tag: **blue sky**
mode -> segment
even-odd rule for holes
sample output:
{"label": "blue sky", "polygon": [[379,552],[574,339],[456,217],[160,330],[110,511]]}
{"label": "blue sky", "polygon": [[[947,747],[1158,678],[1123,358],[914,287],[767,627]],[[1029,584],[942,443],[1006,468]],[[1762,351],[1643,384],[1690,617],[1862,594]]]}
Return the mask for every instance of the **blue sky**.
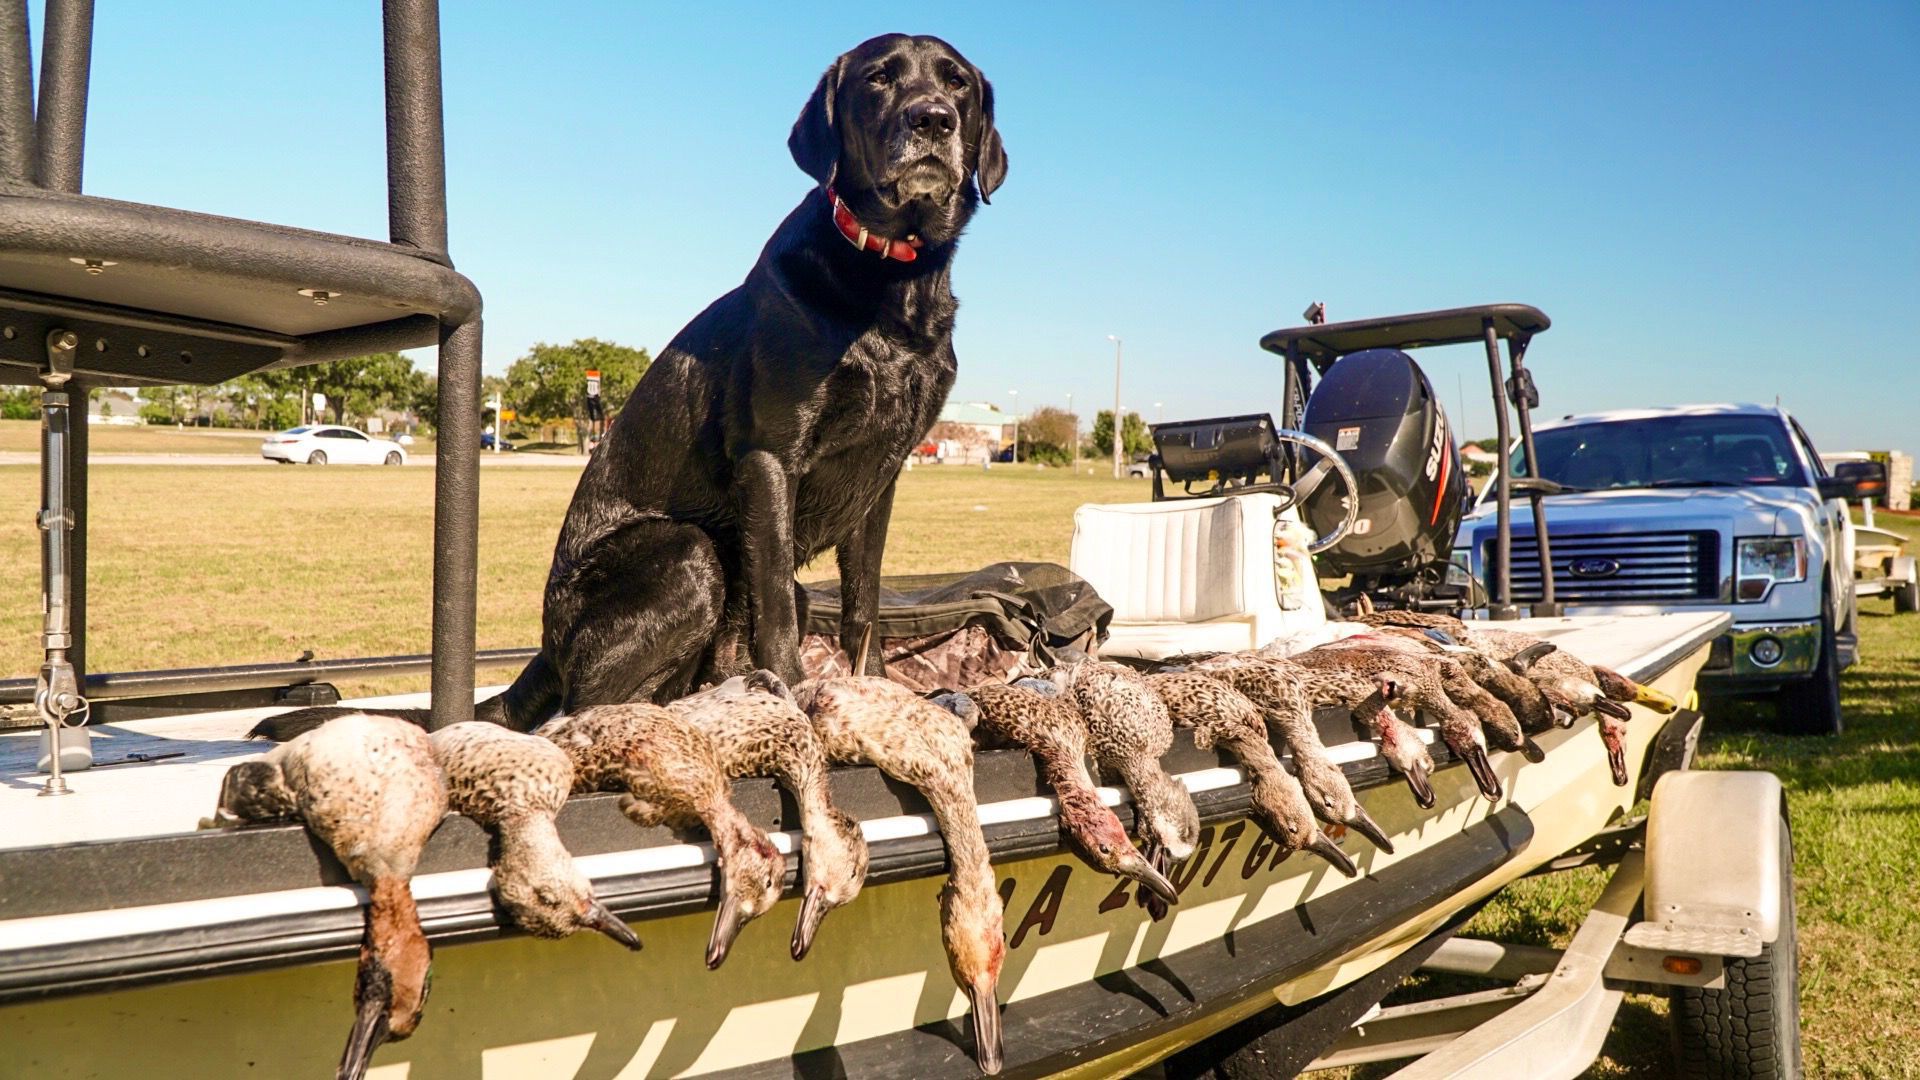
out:
{"label": "blue sky", "polygon": [[[1920,447],[1914,326],[1920,304],[1920,8],[1910,3],[1813,5],[1383,5],[1345,10],[1289,5],[537,5],[459,0],[443,11],[453,256],[487,296],[487,370],[501,371],[532,342],[597,336],[658,349],[699,309],[742,278],[768,233],[808,186],[783,144],[799,105],[836,53],[875,33],[897,30],[945,36],[994,80],[1011,168],[1005,187],[975,221],[957,265],[959,399],[1111,406],[1113,333],[1126,339],[1125,405],[1155,419],[1278,408],[1278,363],[1255,344],[1318,298],[1337,320],[1498,300],[1533,302],[1556,323],[1533,348],[1546,413],[1778,395],[1824,447]],[[86,182],[89,192],[376,237],[385,230],[378,4],[161,4],[100,2]],[[1466,436],[1491,434],[1482,354],[1455,348],[1421,356],[1439,388]]]}

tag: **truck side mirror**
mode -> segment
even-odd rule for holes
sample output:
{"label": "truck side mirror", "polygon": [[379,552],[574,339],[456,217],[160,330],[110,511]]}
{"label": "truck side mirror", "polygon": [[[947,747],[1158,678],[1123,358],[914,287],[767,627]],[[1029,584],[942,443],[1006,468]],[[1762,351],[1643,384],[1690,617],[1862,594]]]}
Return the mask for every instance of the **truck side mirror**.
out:
{"label": "truck side mirror", "polygon": [[1819,493],[1823,499],[1853,500],[1883,496],[1887,490],[1887,470],[1885,464],[1877,461],[1845,461],[1834,465],[1832,476],[1819,480]]}

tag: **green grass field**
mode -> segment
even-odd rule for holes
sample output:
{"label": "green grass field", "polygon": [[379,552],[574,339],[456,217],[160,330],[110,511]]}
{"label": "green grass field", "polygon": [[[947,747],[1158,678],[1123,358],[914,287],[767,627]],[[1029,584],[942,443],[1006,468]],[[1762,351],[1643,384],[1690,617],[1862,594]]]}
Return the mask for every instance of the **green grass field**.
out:
{"label": "green grass field", "polygon": [[[432,471],[100,466],[93,471],[89,667],[102,671],[291,659],[307,648],[324,658],[418,652],[427,650]],[[1886,598],[1862,603],[1862,663],[1844,677],[1848,733],[1824,740],[1775,736],[1764,704],[1713,715],[1700,755],[1703,767],[1771,769],[1788,785],[1795,838],[1808,1076],[1920,1076],[1920,1045],[1908,1034],[1909,1012],[1920,993],[1920,615],[1894,618]],[[993,469],[921,468],[902,478],[885,569],[897,573],[967,568],[1003,558],[1066,560],[1074,505],[1146,498],[1146,483],[1002,466]],[[525,646],[537,641],[540,595],[553,540],[577,474],[568,469],[483,469],[478,626],[481,647]],[[0,467],[0,560],[19,568],[19,586],[0,610],[0,671],[21,676],[35,671],[38,473],[32,467]],[[1597,870],[1522,882],[1482,912],[1469,932],[1544,944],[1564,944],[1603,882]],[[1663,1001],[1629,997],[1595,1077],[1667,1076]],[[1920,537],[1920,519],[1887,517],[1895,527]],[[341,686],[348,693],[400,688],[389,683]],[[14,425],[0,425],[0,449],[13,449]],[[199,440],[202,434],[147,432]]]}

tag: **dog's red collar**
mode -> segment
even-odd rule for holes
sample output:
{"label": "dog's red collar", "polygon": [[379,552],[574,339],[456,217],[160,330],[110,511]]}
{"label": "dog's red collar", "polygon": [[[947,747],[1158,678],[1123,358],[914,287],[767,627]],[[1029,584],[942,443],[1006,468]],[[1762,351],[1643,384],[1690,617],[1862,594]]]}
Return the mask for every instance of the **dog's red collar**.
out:
{"label": "dog's red collar", "polygon": [[880,258],[912,263],[917,257],[917,250],[924,243],[919,237],[910,235],[906,240],[893,239],[873,234],[862,225],[830,186],[825,190],[830,202],[832,219],[841,234],[857,249],[879,253]]}

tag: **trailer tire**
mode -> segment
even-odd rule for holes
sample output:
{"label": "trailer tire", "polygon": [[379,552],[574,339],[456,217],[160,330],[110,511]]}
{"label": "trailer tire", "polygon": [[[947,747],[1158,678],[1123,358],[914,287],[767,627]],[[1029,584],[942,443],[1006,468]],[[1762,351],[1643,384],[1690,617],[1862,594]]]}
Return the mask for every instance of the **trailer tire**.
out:
{"label": "trailer tire", "polygon": [[1839,735],[1844,727],[1839,693],[1840,667],[1836,637],[1837,629],[1830,620],[1823,620],[1819,659],[1811,677],[1781,689],[1777,696],[1778,717],[1785,732],[1790,735],[1819,736]]}
{"label": "trailer tire", "polygon": [[1909,580],[1893,590],[1893,604],[1895,612],[1899,614],[1912,613],[1920,609],[1920,580]]}
{"label": "trailer tire", "polygon": [[1803,1074],[1797,972],[1797,939],[1792,882],[1792,843],[1785,816],[1780,824],[1782,911],[1778,937],[1753,958],[1728,958],[1725,962],[1725,989],[1675,988],[1670,994],[1670,1022],[1677,1076],[1690,1080],[1798,1080]]}

